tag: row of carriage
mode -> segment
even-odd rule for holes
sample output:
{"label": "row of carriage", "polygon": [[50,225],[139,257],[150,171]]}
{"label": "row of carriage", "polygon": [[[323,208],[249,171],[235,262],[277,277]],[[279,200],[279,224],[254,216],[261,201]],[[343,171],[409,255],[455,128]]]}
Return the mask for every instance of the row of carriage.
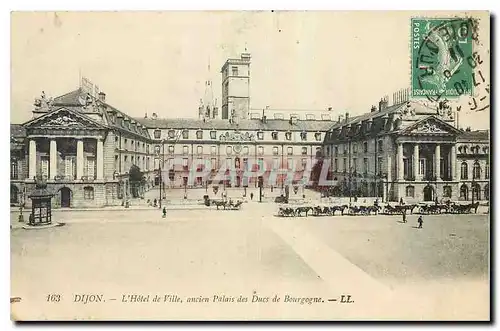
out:
{"label": "row of carriage", "polygon": [[334,205],[332,206],[300,206],[296,207],[290,206],[280,206],[278,212],[278,216],[285,217],[307,216],[311,215],[316,216],[354,215],[372,215],[383,214],[387,215],[410,214],[418,213],[419,214],[461,214],[476,213],[480,203],[476,202],[475,203],[465,204],[445,203],[447,204],[421,204],[399,205],[392,205],[388,204],[384,206],[377,205],[363,206]]}

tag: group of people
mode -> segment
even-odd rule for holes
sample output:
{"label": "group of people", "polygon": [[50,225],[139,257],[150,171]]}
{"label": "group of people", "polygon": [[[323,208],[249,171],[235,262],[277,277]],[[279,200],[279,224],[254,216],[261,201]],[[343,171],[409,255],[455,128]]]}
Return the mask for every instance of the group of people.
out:
{"label": "group of people", "polygon": [[[423,226],[423,219],[422,215],[420,215],[417,221],[418,225],[418,227],[420,230]],[[407,220],[406,211],[407,210],[403,211],[402,215],[403,219],[403,223],[407,223]]]}

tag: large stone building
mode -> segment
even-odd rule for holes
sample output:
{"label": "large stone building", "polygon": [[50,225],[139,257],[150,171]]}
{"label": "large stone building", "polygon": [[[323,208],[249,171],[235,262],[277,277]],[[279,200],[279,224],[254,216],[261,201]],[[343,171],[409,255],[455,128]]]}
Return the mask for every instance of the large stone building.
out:
{"label": "large stone building", "polygon": [[56,193],[54,203],[56,207],[90,207],[120,204],[130,191],[128,177],[128,173],[132,165],[136,165],[143,169],[147,178],[154,165],[150,151],[151,141],[147,128],[141,123],[106,103],[105,96],[102,92],[96,97],[82,87],[54,99],[47,99],[44,93],[34,102],[33,119],[21,125],[11,124],[11,203],[27,202],[26,196],[34,189],[36,180],[45,180],[52,191]]}
{"label": "large stone building", "polygon": [[331,127],[325,138],[325,156],[330,161],[335,187],[333,194],[383,197],[384,201],[404,201],[411,202],[432,201],[444,199],[459,200],[470,200],[474,194],[474,200],[484,200],[489,198],[489,142],[488,131],[480,131],[472,132],[460,130],[455,127],[455,113],[445,105],[439,109],[433,109],[418,102],[408,100],[389,106],[387,98],[384,98],[366,114],[351,117],[347,114]]}
{"label": "large stone building", "polygon": [[417,102],[407,101],[407,93],[401,93],[397,103],[390,106],[385,98],[367,114],[351,117],[346,113],[333,123],[331,108],[320,113],[292,111],[286,116],[267,108],[254,114],[250,105],[250,54],[244,53],[240,59],[228,59],[222,68],[222,115],[220,120],[210,80],[205,83],[205,95],[198,110],[198,119],[164,119],[157,116],[132,117],[108,104],[104,92],[97,93],[86,84],[76,90],[50,100],[44,94],[35,101],[32,121],[11,125],[11,204],[23,203],[34,188],[36,180],[43,179],[55,194],[55,207],[95,207],[121,204],[131,195],[130,170],[133,164],[144,173],[147,188],[162,182],[165,188],[222,187],[256,187],[261,177],[264,187],[294,185],[296,189],[319,160],[330,160],[330,177],[334,184],[333,194],[383,197],[384,201],[396,201],[402,198],[406,201],[434,200],[442,197],[454,200],[489,199],[489,145],[488,132],[466,132],[455,128],[454,114],[449,108],[432,109]]}

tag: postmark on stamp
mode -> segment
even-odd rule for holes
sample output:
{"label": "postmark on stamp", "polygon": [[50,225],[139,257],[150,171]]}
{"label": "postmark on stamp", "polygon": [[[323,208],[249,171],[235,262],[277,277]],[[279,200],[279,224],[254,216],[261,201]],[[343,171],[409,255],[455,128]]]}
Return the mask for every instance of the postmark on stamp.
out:
{"label": "postmark on stamp", "polygon": [[413,97],[425,97],[436,102],[442,97],[449,98],[458,97],[462,95],[472,95],[474,86],[473,81],[474,66],[470,63],[475,63],[477,55],[474,51],[474,43],[477,39],[477,21],[469,18],[412,18],[411,23],[411,89]]}

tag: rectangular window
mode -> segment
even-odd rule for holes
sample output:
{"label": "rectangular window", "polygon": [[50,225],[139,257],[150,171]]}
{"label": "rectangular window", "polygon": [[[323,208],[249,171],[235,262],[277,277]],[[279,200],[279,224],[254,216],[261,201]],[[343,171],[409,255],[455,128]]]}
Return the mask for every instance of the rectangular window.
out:
{"label": "rectangular window", "polygon": [[211,158],[211,168],[212,170],[216,170],[217,168],[217,159],[215,158]]}
{"label": "rectangular window", "polygon": [[174,167],[174,159],[172,158],[168,158],[167,161],[166,169],[173,169]]}
{"label": "rectangular window", "polygon": [[263,167],[265,167],[264,164],[264,159],[262,158],[258,158],[259,171],[260,170],[266,169]]}
{"label": "rectangular window", "polygon": [[338,146],[335,146],[335,156],[338,156],[339,153]]}
{"label": "rectangular window", "polygon": [[287,168],[288,170],[292,170],[294,166],[294,163],[292,158],[287,158]]}
{"label": "rectangular window", "polygon": [[212,155],[216,155],[217,153],[217,147],[215,146],[211,146],[211,153]]}
{"label": "rectangular window", "polygon": [[189,146],[185,145],[183,147],[183,155],[185,155],[189,154]]}
{"label": "rectangular window", "polygon": [[231,155],[232,153],[232,147],[231,146],[227,146],[226,149],[226,153],[227,155]]}
{"label": "rectangular window", "polygon": [[321,134],[322,133],[318,132],[316,133],[315,134],[315,140],[317,141],[321,141]]}
{"label": "rectangular window", "polygon": [[203,139],[203,131],[201,130],[197,130],[196,135],[197,139]]}
{"label": "rectangular window", "polygon": [[234,76],[238,76],[238,67],[236,66],[232,66],[232,75]]}
{"label": "rectangular window", "polygon": [[352,170],[353,172],[357,172],[357,158],[353,158],[352,161]]}
{"label": "rectangular window", "polygon": [[249,153],[249,148],[248,146],[244,146],[242,150],[242,154],[244,155],[248,155]]}
{"label": "rectangular window", "polygon": [[170,154],[174,154],[174,145],[169,145],[168,148],[168,153]]}
{"label": "rectangular window", "polygon": [[383,152],[383,140],[378,140],[378,150],[379,152]]}
{"label": "rectangular window", "polygon": [[248,158],[243,158],[243,169],[244,171],[248,170]]}
{"label": "rectangular window", "polygon": [[66,156],[65,159],[65,175],[66,179],[68,179],[72,180],[75,178],[74,157],[68,156]]}
{"label": "rectangular window", "polygon": [[305,169],[307,164],[307,158],[302,158],[301,161],[302,169]]}
{"label": "rectangular window", "polygon": [[273,170],[278,169],[279,163],[279,159],[277,158],[273,158],[272,167]]}
{"label": "rectangular window", "polygon": [[189,130],[183,130],[182,133],[182,138],[184,139],[188,139],[189,137]]}
{"label": "rectangular window", "polygon": [[272,132],[271,135],[273,140],[278,140],[278,132]]}
{"label": "rectangular window", "polygon": [[226,169],[233,169],[233,165],[232,158],[227,158],[226,161]]}
{"label": "rectangular window", "polygon": [[211,131],[210,132],[210,138],[212,139],[216,139],[216,132],[217,131],[213,130]]}
{"label": "rectangular window", "polygon": [[49,158],[47,157],[42,157],[41,160],[41,174],[43,178],[47,179],[49,175]]}
{"label": "rectangular window", "polygon": [[419,175],[422,176],[426,173],[426,159],[422,158],[419,161]]}
{"label": "rectangular window", "polygon": [[275,146],[273,148],[273,155],[278,155],[278,148],[279,147]]}
{"label": "rectangular window", "polygon": [[160,139],[161,137],[161,130],[157,129],[158,130],[154,130],[154,138],[156,139]]}
{"label": "rectangular window", "polygon": [[407,186],[406,189],[406,197],[412,197],[413,199],[414,195],[414,187],[412,186]]}
{"label": "rectangular window", "polygon": [[353,143],[352,147],[353,149],[353,153],[357,153],[358,149],[357,147],[358,147],[356,143]]}
{"label": "rectangular window", "polygon": [[257,136],[258,140],[263,140],[263,133],[264,132],[260,131],[258,133],[257,131]]}
{"label": "rectangular window", "polygon": [[84,199],[87,200],[94,200],[94,191],[93,187],[85,187],[84,190]]}
{"label": "rectangular window", "polygon": [[368,153],[368,144],[369,143],[365,142],[363,144],[363,149],[364,153]]}
{"label": "rectangular window", "polygon": [[307,155],[307,147],[302,147],[301,150],[301,154],[303,155]]}
{"label": "rectangular window", "polygon": [[258,146],[258,155],[264,155],[264,147],[262,146]]}
{"label": "rectangular window", "polygon": [[203,154],[203,146],[197,146],[197,154]]}
{"label": "rectangular window", "polygon": [[378,173],[381,174],[384,172],[383,169],[383,157],[378,157],[377,163],[378,169]]}
{"label": "rectangular window", "polygon": [[95,158],[93,157],[87,157],[86,164],[86,175],[91,178],[94,178],[94,174]]}
{"label": "rectangular window", "polygon": [[287,147],[287,155],[293,155],[293,147]]}
{"label": "rectangular window", "polygon": [[334,162],[334,167],[333,167],[335,172],[338,172],[338,161],[335,157]]}
{"label": "rectangular window", "polygon": [[347,159],[345,158],[343,158],[343,170],[344,172],[348,170],[347,167],[348,169],[347,164]]}

